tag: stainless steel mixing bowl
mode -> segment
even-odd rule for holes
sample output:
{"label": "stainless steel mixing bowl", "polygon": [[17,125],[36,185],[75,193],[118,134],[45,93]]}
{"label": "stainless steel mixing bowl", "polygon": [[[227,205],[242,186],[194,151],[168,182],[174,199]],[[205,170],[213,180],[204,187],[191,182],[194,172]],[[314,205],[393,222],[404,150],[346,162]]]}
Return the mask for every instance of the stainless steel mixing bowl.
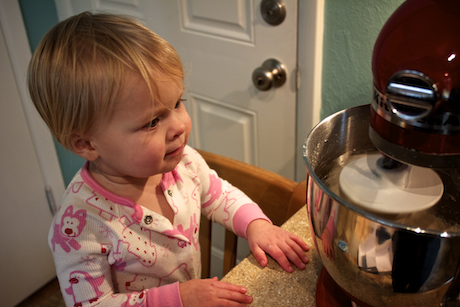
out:
{"label": "stainless steel mixing bowl", "polygon": [[350,295],[372,306],[444,306],[458,303],[458,277],[454,281],[460,261],[460,169],[435,170],[443,180],[445,190],[441,200],[431,208],[411,214],[382,216],[369,212],[347,201],[340,191],[338,177],[343,166],[357,156],[377,151],[368,137],[370,106],[366,105],[341,111],[325,119],[311,131],[305,143],[303,153],[308,175],[307,206],[312,235],[324,266],[336,283]]}

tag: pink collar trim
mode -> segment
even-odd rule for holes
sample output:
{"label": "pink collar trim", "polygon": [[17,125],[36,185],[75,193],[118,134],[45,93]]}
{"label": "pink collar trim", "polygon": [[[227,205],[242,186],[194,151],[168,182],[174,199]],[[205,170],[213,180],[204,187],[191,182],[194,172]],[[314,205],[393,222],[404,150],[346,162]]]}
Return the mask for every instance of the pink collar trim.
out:
{"label": "pink collar trim", "polygon": [[133,217],[138,222],[142,220],[143,211],[141,206],[131,200],[131,199],[114,194],[101,186],[96,182],[90,174],[88,169],[89,165],[89,160],[84,165],[81,170],[81,174],[82,178],[86,184],[92,188],[96,192],[110,201],[114,203],[132,208],[135,210]]}

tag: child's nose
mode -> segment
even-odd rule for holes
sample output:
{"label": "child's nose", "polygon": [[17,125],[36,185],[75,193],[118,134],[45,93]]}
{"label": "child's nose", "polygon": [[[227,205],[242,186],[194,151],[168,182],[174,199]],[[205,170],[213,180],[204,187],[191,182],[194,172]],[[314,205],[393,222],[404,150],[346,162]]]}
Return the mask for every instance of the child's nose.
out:
{"label": "child's nose", "polygon": [[170,139],[174,139],[184,133],[186,128],[185,123],[181,116],[174,114],[172,117],[171,125],[168,132],[168,138]]}

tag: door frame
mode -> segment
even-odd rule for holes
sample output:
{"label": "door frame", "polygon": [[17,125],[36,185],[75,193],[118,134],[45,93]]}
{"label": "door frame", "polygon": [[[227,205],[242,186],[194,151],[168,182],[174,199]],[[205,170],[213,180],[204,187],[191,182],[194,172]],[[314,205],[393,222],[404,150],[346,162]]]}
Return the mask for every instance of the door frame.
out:
{"label": "door frame", "polygon": [[322,101],[321,93],[322,89],[323,44],[324,28],[324,14],[325,0],[299,0],[298,13],[298,43],[297,62],[299,75],[297,79],[297,87],[296,150],[295,177],[296,181],[300,182],[306,179],[306,169],[303,157],[303,145],[309,133],[320,121],[320,113]]}
{"label": "door frame", "polygon": [[[0,0],[0,22],[2,27],[7,48],[18,89],[21,100],[23,110],[28,123],[28,129],[31,136],[38,161],[44,184],[44,194],[45,189],[51,191],[52,200],[59,200],[65,190],[65,186],[52,135],[35,108],[30,98],[26,82],[27,74],[27,67],[32,55],[20,7],[18,1],[4,0]],[[53,208],[54,212],[58,208]]]}

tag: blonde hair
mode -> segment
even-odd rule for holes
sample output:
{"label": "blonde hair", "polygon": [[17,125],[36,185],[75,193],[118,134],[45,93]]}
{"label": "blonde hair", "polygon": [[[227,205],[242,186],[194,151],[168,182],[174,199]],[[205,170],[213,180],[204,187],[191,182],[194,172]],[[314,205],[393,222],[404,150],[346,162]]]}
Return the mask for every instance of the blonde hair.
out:
{"label": "blonde hair", "polygon": [[51,29],[42,40],[33,55],[28,70],[28,86],[33,103],[57,140],[67,149],[71,149],[71,136],[75,133],[85,134],[91,129],[97,117],[102,116],[106,118],[111,114],[118,91],[128,70],[138,72],[146,82],[153,100],[157,92],[157,88],[154,75],[183,77],[183,69],[179,56],[170,44],[138,22],[129,17],[109,14],[94,14],[85,12],[61,22]]}

